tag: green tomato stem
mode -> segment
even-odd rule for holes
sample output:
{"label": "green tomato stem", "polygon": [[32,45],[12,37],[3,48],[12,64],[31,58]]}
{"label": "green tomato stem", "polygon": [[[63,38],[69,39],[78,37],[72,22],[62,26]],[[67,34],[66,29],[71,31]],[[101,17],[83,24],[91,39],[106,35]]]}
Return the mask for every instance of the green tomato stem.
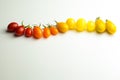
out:
{"label": "green tomato stem", "polygon": [[55,19],[55,23],[59,23],[56,21]]}
{"label": "green tomato stem", "polygon": [[100,19],[100,17],[97,17],[96,20]]}
{"label": "green tomato stem", "polygon": [[24,26],[24,21],[22,19],[21,25]]}

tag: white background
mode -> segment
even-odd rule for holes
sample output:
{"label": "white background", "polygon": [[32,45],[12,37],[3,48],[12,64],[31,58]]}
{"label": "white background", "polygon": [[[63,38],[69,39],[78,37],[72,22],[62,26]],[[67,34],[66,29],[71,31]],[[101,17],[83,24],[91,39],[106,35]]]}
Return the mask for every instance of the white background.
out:
{"label": "white background", "polygon": [[[119,14],[120,16],[119,5],[119,0],[0,0],[0,80],[120,80],[120,27],[119,29],[120,23],[119,25],[120,21]],[[56,36],[51,36],[50,38],[46,39],[42,38],[37,40],[33,38],[27,38],[23,36],[18,38],[14,37],[12,33],[7,33],[6,30],[7,26],[9,22],[15,21],[19,23],[20,23],[23,19],[25,24],[41,24],[39,23],[45,24],[50,23],[54,24],[54,20],[61,21],[65,21],[68,17],[72,17],[76,20],[79,18],[83,17],[84,18],[88,21],[88,20],[92,20],[94,21],[96,17],[97,17],[100,16],[103,20],[108,19],[112,20],[116,25],[117,27],[117,31],[115,35],[111,36],[106,33],[100,34],[96,34],[95,32],[91,33],[86,32],[86,31],[78,33],[75,31],[69,31],[65,34],[60,34]]]}

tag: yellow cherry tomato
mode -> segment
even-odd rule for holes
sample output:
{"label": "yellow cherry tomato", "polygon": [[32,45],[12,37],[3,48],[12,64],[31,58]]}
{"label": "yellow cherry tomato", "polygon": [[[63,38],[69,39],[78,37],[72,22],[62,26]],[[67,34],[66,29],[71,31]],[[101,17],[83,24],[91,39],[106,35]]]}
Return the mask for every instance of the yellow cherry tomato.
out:
{"label": "yellow cherry tomato", "polygon": [[92,32],[95,31],[95,22],[93,21],[88,21],[87,24],[87,30],[88,32]]}
{"label": "yellow cherry tomato", "polygon": [[96,32],[101,33],[105,32],[106,29],[105,22],[98,17],[98,19],[97,17],[95,22],[96,28]]}
{"label": "yellow cherry tomato", "polygon": [[81,32],[85,30],[86,28],[86,20],[82,18],[79,18],[76,23],[76,31]]}
{"label": "yellow cherry tomato", "polygon": [[116,32],[116,28],[115,24],[111,21],[110,20],[106,20],[106,29],[109,34],[114,34]]}
{"label": "yellow cherry tomato", "polygon": [[70,30],[74,30],[75,28],[75,20],[72,18],[68,18],[66,21],[67,24]]}
{"label": "yellow cherry tomato", "polygon": [[56,26],[59,32],[63,33],[67,32],[69,28],[67,24],[64,22],[57,22]]}

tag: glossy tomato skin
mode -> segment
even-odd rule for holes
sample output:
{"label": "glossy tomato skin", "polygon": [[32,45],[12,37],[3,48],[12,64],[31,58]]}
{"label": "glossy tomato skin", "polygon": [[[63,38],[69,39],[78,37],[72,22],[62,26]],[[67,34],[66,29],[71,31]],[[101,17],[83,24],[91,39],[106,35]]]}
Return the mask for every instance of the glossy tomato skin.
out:
{"label": "glossy tomato skin", "polygon": [[16,22],[12,22],[8,24],[7,31],[10,32],[15,32],[16,28],[18,27],[18,23]]}
{"label": "glossy tomato skin", "polygon": [[31,37],[33,32],[32,29],[33,28],[26,28],[25,31],[25,36],[27,37]]}
{"label": "glossy tomato skin", "polygon": [[58,29],[55,27],[54,26],[50,26],[50,31],[52,35],[57,35],[58,33]]}
{"label": "glossy tomato skin", "polygon": [[69,29],[68,25],[64,22],[57,22],[56,26],[59,32],[62,33],[66,33]]}
{"label": "glossy tomato skin", "polygon": [[43,30],[43,36],[44,38],[48,38],[51,34],[50,29],[47,27],[46,26]]}
{"label": "glossy tomato skin", "polygon": [[40,26],[34,26],[33,31],[33,37],[36,39],[40,39],[41,38],[43,34],[42,33],[42,28],[41,30]]}
{"label": "glossy tomato skin", "polygon": [[25,30],[24,26],[18,26],[15,32],[15,36],[22,36],[23,35]]}

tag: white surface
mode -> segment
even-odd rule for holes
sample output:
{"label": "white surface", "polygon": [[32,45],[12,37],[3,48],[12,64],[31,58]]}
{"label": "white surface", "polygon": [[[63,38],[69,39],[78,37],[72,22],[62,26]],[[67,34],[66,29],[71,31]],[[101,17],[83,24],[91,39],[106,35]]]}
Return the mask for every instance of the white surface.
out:
{"label": "white surface", "polygon": [[[120,16],[119,5],[119,0],[83,0],[0,0],[0,80],[120,80],[120,27],[119,29],[120,23],[119,25],[120,21],[119,14]],[[94,20],[94,19],[99,16],[104,20],[106,19],[110,19],[115,23],[117,27],[117,31],[115,35],[111,36],[105,33],[100,35],[95,33],[89,33],[85,32],[77,33],[73,31],[70,31],[65,34],[60,34],[54,37],[52,36],[48,39],[43,39],[36,40],[32,38],[28,38],[22,37],[16,38],[12,35],[14,34],[6,33],[5,31],[9,22],[14,21],[20,22],[24,19],[25,24],[54,23],[54,20],[61,21],[65,21],[68,17],[72,17],[76,19],[77,19],[81,17],[85,18],[87,20]]]}

